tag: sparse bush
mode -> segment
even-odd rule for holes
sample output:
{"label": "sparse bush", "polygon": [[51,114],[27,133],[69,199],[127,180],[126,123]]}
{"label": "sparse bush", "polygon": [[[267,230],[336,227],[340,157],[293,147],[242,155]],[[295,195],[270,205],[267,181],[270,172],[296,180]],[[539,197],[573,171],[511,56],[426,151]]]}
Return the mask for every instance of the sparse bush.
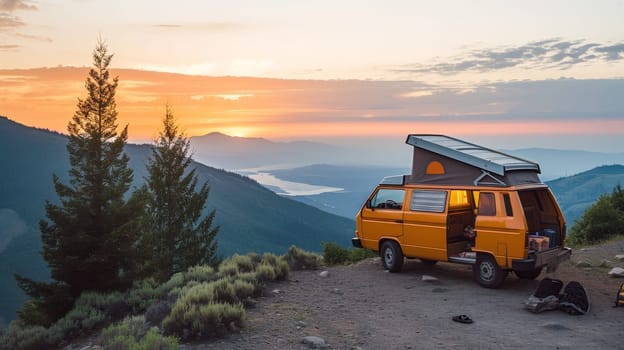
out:
{"label": "sparse bush", "polygon": [[[163,291],[158,284],[152,277],[135,283],[132,288],[127,294],[126,301],[130,308],[133,314],[138,314],[146,311],[149,306],[158,300],[164,295]],[[112,318],[116,320],[120,318]]]}
{"label": "sparse bush", "polygon": [[287,253],[288,263],[291,268],[295,270],[304,270],[308,269],[312,270],[319,269],[322,265],[322,257],[315,253],[308,252],[292,245]]}
{"label": "sparse bush", "polygon": [[206,304],[214,301],[214,282],[209,283],[204,283],[196,285],[183,292],[180,297],[176,302],[174,306],[180,304]]}
{"label": "sparse bush", "polygon": [[183,272],[179,272],[174,274],[173,274],[170,279],[159,287],[159,288],[163,294],[169,294],[173,291],[177,289],[178,290],[185,286],[186,283]]}
{"label": "sparse bush", "polygon": [[0,350],[13,350],[17,349],[24,350],[33,350],[44,349],[52,347],[54,344],[50,343],[47,329],[41,326],[27,326],[17,321],[13,321],[9,325],[2,333],[0,336]]}
{"label": "sparse bush", "polygon": [[163,322],[163,328],[166,334],[174,334],[184,339],[203,338],[218,336],[222,335],[233,328],[239,328],[243,326],[246,315],[242,304],[209,303],[204,305],[194,305],[190,307],[184,307],[176,305],[169,316]]}
{"label": "sparse bush", "polygon": [[352,262],[356,262],[361,261],[366,259],[378,257],[378,255],[376,252],[366,249],[360,248],[356,248],[351,251],[351,260]]}
{"label": "sparse bush", "polygon": [[227,261],[222,262],[220,266],[219,267],[219,272],[220,276],[233,276],[231,277],[238,275],[240,271],[238,265],[234,262],[230,260],[225,260]]}
{"label": "sparse bush", "polygon": [[601,195],[598,199],[592,206],[588,208],[580,219],[576,221],[571,228],[568,238],[568,243],[573,244],[590,244],[599,242],[620,234],[624,233],[624,210],[619,208],[621,199],[624,195],[624,192],[618,185],[611,195]]}
{"label": "sparse bush", "polygon": [[214,269],[210,266],[206,265],[200,265],[194,266],[189,268],[183,275],[186,282],[191,281],[204,282],[208,282],[213,281],[217,278],[217,274]]}
{"label": "sparse bush", "polygon": [[262,283],[275,280],[276,278],[276,271],[275,267],[268,264],[261,264],[257,267],[256,272],[257,282]]}
{"label": "sparse bush", "polygon": [[267,264],[274,267],[275,277],[274,279],[279,280],[287,279],[290,268],[285,256],[278,257],[277,255],[269,253],[265,253],[262,258],[261,264]]}
{"label": "sparse bush", "polygon": [[[88,300],[78,303],[82,299],[82,295],[78,300],[74,308],[62,318],[60,319],[48,329],[49,334],[49,338],[52,343],[57,344],[64,340],[72,339],[82,335],[105,324],[109,320],[103,312],[90,304],[94,299]],[[101,301],[105,298],[100,295],[95,297]],[[88,296],[87,299],[89,299],[93,296]]]}
{"label": "sparse bush", "polygon": [[334,265],[345,264],[351,261],[351,253],[348,249],[341,247],[334,243],[329,243],[325,242],[322,243],[323,253],[323,259],[326,264],[330,265]]}
{"label": "sparse bush", "polygon": [[352,263],[363,260],[368,258],[378,256],[373,252],[365,249],[357,248],[353,249],[349,249],[341,247],[334,243],[328,243],[324,242],[322,245],[324,254],[323,257],[324,262],[329,265],[338,265]]}
{"label": "sparse bush", "polygon": [[177,341],[174,337],[164,337],[158,333],[158,329],[154,327],[147,329],[144,318],[140,316],[128,318],[118,324],[110,326],[103,330],[97,342],[105,349],[126,350],[150,350],[154,349],[163,350],[171,350],[180,348]]}

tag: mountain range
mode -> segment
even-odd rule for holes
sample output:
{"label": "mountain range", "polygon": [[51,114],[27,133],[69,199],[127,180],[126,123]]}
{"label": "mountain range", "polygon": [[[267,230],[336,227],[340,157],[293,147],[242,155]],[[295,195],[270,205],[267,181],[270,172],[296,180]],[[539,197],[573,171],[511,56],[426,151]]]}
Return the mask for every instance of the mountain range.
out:
{"label": "mountain range", "polygon": [[[0,316],[6,320],[14,318],[16,309],[26,299],[14,282],[12,274],[16,272],[36,280],[46,280],[48,276],[47,267],[40,254],[41,246],[38,221],[45,218],[44,204],[46,200],[59,202],[52,183],[52,174],[57,174],[64,183],[68,182],[69,163],[66,148],[67,138],[63,134],[27,127],[12,121],[5,117],[0,117],[0,220]],[[284,253],[291,244],[307,250],[321,251],[320,242],[334,242],[348,247],[354,228],[353,220],[325,212],[297,201],[279,196],[247,177],[194,162],[200,184],[207,181],[211,188],[206,211],[216,208],[215,224],[221,227],[218,237],[219,254],[225,257],[234,253],[265,252]],[[151,153],[151,146],[128,144],[125,151],[130,157],[130,166],[134,171],[134,187],[142,185],[146,174],[145,165]]]}
{"label": "mountain range", "polygon": [[[403,138],[388,139],[370,138],[363,140],[340,139],[327,143],[301,141],[287,142],[278,142],[260,138],[233,137],[219,133],[212,133],[190,138],[194,159],[217,168],[235,170],[259,167],[289,169],[316,164],[326,164],[330,165],[399,168],[411,168],[412,156],[412,147],[406,145]],[[521,149],[501,149],[506,153],[539,163],[541,170],[541,179],[547,181],[577,174],[602,165],[624,164],[624,152],[594,152],[579,150],[564,150],[540,148],[523,148]]]}

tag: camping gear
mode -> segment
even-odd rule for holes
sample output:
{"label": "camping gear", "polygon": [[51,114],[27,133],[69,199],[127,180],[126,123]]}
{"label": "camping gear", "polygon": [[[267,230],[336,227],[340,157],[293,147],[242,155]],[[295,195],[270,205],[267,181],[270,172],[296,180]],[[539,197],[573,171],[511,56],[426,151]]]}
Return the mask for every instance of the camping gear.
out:
{"label": "camping gear", "polygon": [[544,278],[540,283],[534,293],[528,299],[525,303],[525,308],[530,311],[535,313],[539,313],[544,311],[555,310],[559,308],[559,293],[563,287],[563,283],[560,279]]}
{"label": "camping gear", "polygon": [[469,316],[465,315],[456,315],[458,316],[453,316],[452,319],[453,321],[461,323],[469,324],[474,322]]}
{"label": "camping gear", "polygon": [[583,286],[579,282],[575,281],[570,281],[564,289],[562,297],[560,298],[559,307],[562,311],[566,312],[572,315],[583,315],[589,311],[589,301],[587,293]]}
{"label": "camping gear", "polygon": [[624,306],[624,283],[622,283],[620,287],[616,296],[615,305],[615,307],[622,306]]}

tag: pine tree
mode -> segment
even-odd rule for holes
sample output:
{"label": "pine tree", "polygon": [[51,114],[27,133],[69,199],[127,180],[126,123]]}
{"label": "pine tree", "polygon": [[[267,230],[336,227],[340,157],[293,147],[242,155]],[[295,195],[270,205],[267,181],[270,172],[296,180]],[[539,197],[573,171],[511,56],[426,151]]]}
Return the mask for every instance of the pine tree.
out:
{"label": "pine tree", "polygon": [[106,44],[99,41],[93,53],[93,64],[85,83],[87,98],[78,100],[77,110],[68,125],[69,138],[67,148],[70,160],[69,185],[61,183],[58,176],[53,175],[53,181],[56,192],[60,198],[60,206],[47,201],[45,207],[48,220],[40,220],[43,249],[42,253],[50,268],[53,282],[46,286],[16,275],[21,287],[42,307],[48,308],[47,302],[56,290],[67,289],[74,299],[84,290],[106,291],[125,288],[131,283],[140,219],[144,205],[139,195],[131,195],[129,200],[124,199],[133,179],[133,172],[128,166],[129,157],[123,152],[128,132],[127,125],[118,135],[115,94],[118,83],[118,77],[111,79],[108,68],[112,58],[108,53]]}
{"label": "pine tree", "polygon": [[188,169],[192,161],[189,155],[189,141],[178,129],[171,109],[167,105],[162,128],[147,166],[148,174],[146,181],[147,200],[143,246],[148,255],[147,262],[149,274],[162,281],[168,279],[173,273],[184,271],[189,267],[200,264],[214,265],[217,261],[216,253],[217,245],[216,236],[220,227],[213,227],[214,209],[209,214],[202,218],[210,188],[206,183],[196,192],[197,178],[195,169]]}

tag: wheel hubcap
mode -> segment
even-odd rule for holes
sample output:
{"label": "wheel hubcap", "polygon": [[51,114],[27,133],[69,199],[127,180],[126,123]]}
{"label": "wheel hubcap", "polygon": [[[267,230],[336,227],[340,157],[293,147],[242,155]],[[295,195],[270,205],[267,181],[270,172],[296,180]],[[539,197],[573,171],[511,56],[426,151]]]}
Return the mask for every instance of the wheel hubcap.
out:
{"label": "wheel hubcap", "polygon": [[392,264],[393,260],[393,253],[392,249],[389,249],[389,248],[385,250],[384,255],[385,262],[387,266],[393,265]]}
{"label": "wheel hubcap", "polygon": [[495,273],[494,268],[491,264],[487,263],[482,263],[480,269],[481,273],[481,277],[483,280],[490,281],[494,278]]}

